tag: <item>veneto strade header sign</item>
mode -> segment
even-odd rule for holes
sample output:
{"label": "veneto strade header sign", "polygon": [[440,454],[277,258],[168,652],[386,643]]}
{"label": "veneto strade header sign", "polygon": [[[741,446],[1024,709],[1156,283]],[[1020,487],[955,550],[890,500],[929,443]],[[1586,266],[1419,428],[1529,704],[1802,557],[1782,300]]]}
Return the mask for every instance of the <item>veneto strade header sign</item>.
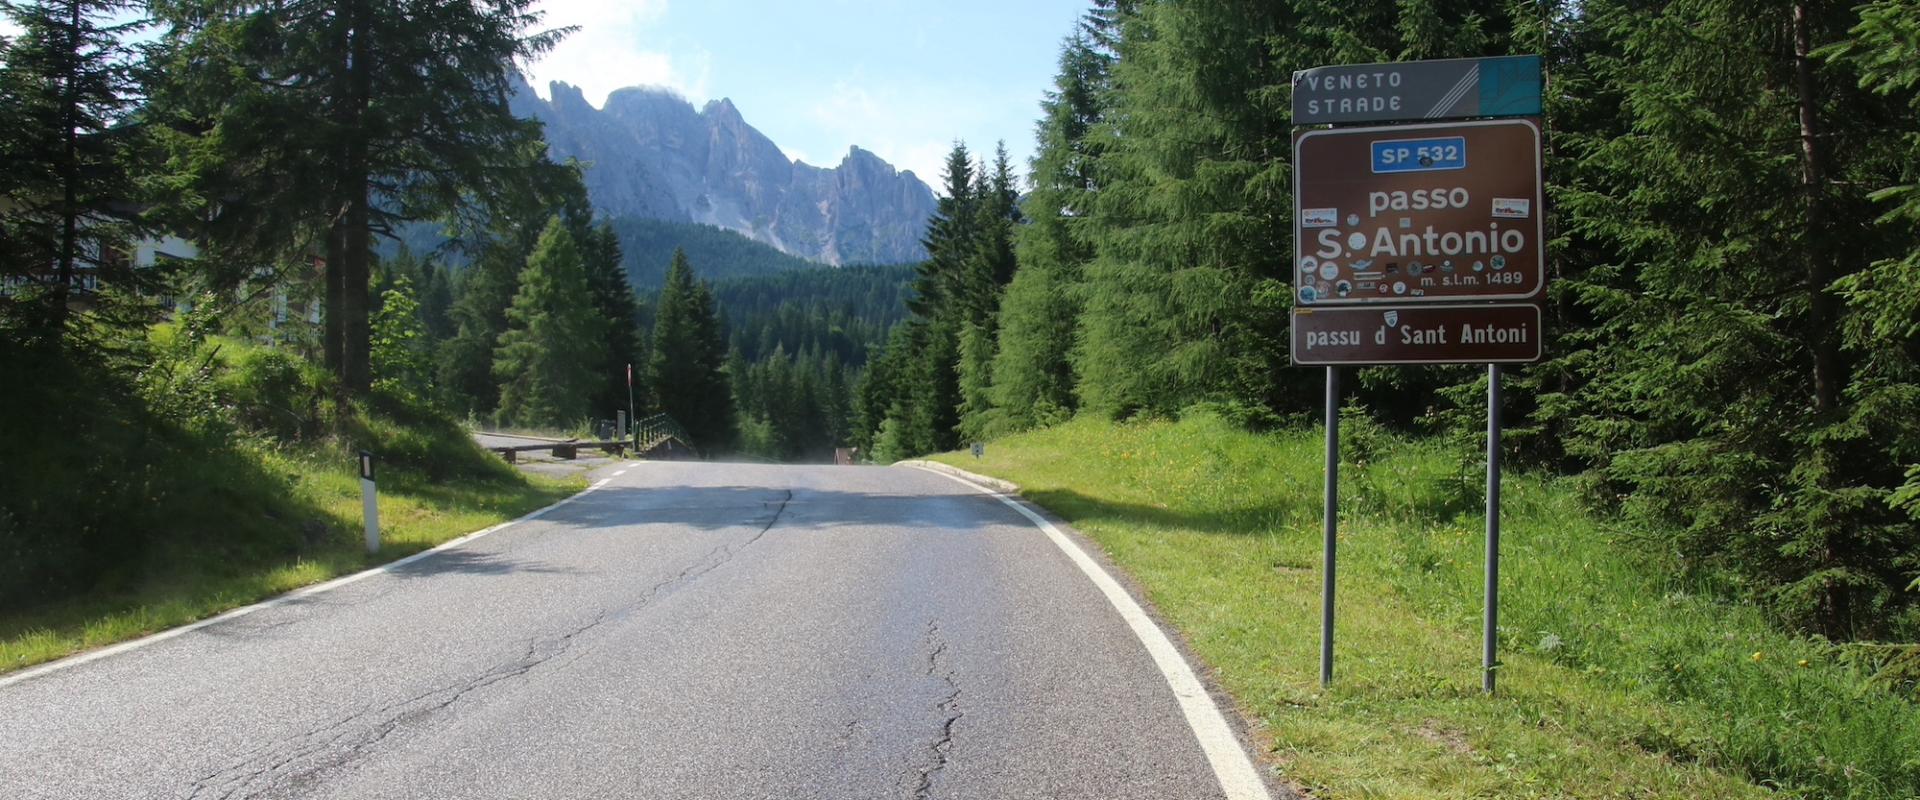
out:
{"label": "veneto strade header sign", "polygon": [[1540,56],[1511,56],[1488,58],[1452,59],[1394,63],[1326,66],[1300,71],[1293,76],[1293,124],[1299,125],[1455,119],[1461,118],[1538,116],[1541,112],[1542,74]]}
{"label": "veneto strade header sign", "polygon": [[1407,125],[1300,131],[1295,138],[1295,305],[1302,307],[1378,304],[1404,305],[1448,302],[1529,300],[1544,289],[1544,234],[1539,127],[1533,120],[1493,120],[1441,124]]}

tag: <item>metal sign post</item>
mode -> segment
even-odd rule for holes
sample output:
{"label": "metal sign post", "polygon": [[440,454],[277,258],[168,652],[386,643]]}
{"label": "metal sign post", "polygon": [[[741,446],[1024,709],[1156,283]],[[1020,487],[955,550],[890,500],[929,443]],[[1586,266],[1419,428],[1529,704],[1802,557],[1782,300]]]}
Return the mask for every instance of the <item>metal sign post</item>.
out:
{"label": "metal sign post", "polygon": [[1326,369],[1324,503],[1323,537],[1324,541],[1323,572],[1322,625],[1320,669],[1322,687],[1330,685],[1333,675],[1338,495],[1339,447],[1339,367],[1329,365]]}
{"label": "metal sign post", "polygon": [[1502,432],[1500,366],[1492,363],[1488,367],[1487,468],[1485,510],[1485,595],[1483,653],[1483,691],[1490,695],[1495,692],[1497,663],[1501,467],[1501,436]]}
{"label": "metal sign post", "polygon": [[376,487],[374,469],[374,455],[369,451],[362,450],[359,454],[359,466],[362,491],[366,549],[369,554],[377,554],[381,546],[379,528]]}

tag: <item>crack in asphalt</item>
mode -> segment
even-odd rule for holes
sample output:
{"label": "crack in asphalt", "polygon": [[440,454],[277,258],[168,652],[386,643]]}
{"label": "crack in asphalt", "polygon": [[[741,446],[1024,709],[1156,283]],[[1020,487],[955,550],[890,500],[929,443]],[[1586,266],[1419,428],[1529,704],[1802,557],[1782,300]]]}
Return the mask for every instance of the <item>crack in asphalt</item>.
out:
{"label": "crack in asphalt", "polygon": [[[730,561],[741,551],[760,540],[776,525],[793,498],[793,490],[784,490],[784,497],[779,500],[772,514],[761,528],[745,541],[722,545],[710,551],[699,560],[676,575],[652,586],[646,596],[632,608],[637,609],[649,604],[670,588],[709,573]],[[773,501],[762,502],[763,507],[776,505]]]}
{"label": "crack in asphalt", "polygon": [[[609,621],[614,615],[603,608],[593,620],[554,637],[531,640],[520,657],[498,665],[460,683],[437,688],[373,708],[353,712],[304,733],[254,748],[230,765],[202,776],[189,785],[188,800],[225,800],[239,796],[253,796],[278,787],[292,789],[312,781],[321,774],[357,760],[402,728],[437,714],[475,691],[522,676],[568,652],[577,637]],[[761,504],[774,510],[760,529],[744,541],[719,546],[677,574],[652,586],[641,600],[623,611],[621,617],[648,605],[676,585],[699,578],[732,560],[742,550],[758,541],[776,525],[794,496],[789,489],[779,501]],[[586,648],[560,665],[562,669],[579,660],[591,648]]]}
{"label": "crack in asphalt", "polygon": [[566,652],[577,637],[604,623],[609,616],[603,611],[591,621],[554,637],[531,640],[520,657],[496,666],[460,683],[443,686],[374,708],[354,712],[295,737],[257,747],[232,764],[201,777],[190,785],[189,800],[252,796],[277,787],[291,788],[312,780],[321,773],[356,760],[403,727],[431,716],[478,690],[524,675]]}
{"label": "crack in asphalt", "polygon": [[951,665],[942,665],[949,645],[941,635],[936,621],[929,621],[925,638],[928,646],[926,675],[942,681],[948,690],[935,709],[943,716],[938,735],[928,746],[930,761],[914,769],[916,781],[912,796],[917,800],[930,798],[933,784],[939,773],[947,766],[953,746],[955,724],[965,715],[959,706],[960,688]]}
{"label": "crack in asphalt", "polygon": [[[460,683],[435,688],[391,703],[350,713],[305,732],[251,749],[227,766],[204,775],[188,786],[187,800],[217,800],[256,795],[279,788],[296,789],[317,779],[321,774],[357,760],[399,730],[430,717],[478,690],[522,676],[569,652],[577,638],[617,616],[604,608],[593,620],[554,637],[533,639],[519,657],[498,665]],[[762,503],[773,512],[759,530],[746,540],[719,546],[679,573],[650,587],[643,598],[617,615],[623,617],[646,606],[677,585],[698,578],[722,566],[767,534],[779,521],[794,495],[789,489],[780,500]],[[589,646],[558,666],[563,669],[586,655]]]}

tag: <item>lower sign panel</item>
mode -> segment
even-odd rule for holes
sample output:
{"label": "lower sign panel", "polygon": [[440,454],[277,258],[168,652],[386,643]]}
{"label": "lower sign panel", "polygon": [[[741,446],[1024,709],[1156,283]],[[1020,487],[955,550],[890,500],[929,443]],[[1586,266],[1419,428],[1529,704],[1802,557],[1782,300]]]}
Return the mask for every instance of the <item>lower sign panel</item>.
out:
{"label": "lower sign panel", "polygon": [[1542,315],[1539,307],[1531,304],[1491,304],[1487,305],[1409,306],[1389,309],[1376,307],[1329,307],[1295,308],[1292,317],[1291,355],[1294,365],[1357,365],[1487,363],[1525,363],[1539,361],[1542,355]]}

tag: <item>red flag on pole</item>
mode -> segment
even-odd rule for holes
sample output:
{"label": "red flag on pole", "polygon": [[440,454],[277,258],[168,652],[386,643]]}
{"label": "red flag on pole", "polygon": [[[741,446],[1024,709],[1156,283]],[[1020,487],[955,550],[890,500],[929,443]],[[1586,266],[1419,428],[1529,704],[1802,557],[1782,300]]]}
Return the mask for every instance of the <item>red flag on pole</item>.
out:
{"label": "red flag on pole", "polygon": [[633,378],[632,365],[630,362],[627,366],[627,382],[630,388],[633,384]]}

